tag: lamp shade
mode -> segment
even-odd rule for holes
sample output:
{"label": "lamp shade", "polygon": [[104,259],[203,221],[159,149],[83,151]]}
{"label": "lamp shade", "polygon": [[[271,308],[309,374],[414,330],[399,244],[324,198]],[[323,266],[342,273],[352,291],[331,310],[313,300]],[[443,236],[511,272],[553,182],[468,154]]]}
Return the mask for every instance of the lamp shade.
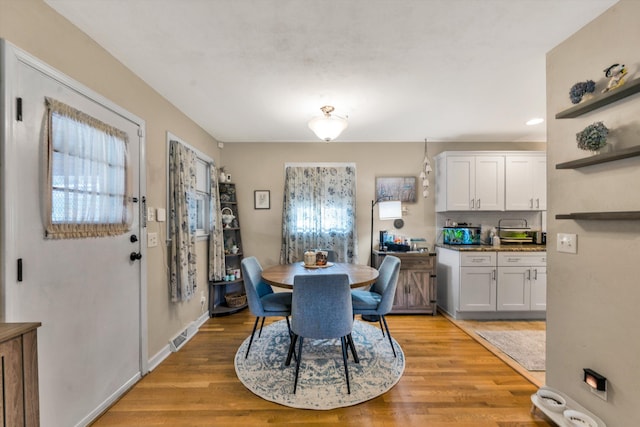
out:
{"label": "lamp shade", "polygon": [[379,219],[382,220],[397,219],[402,217],[402,207],[400,201],[383,201],[378,203],[379,215]]}
{"label": "lamp shade", "polygon": [[329,142],[337,138],[348,125],[348,121],[344,118],[329,114],[335,109],[332,107],[326,106],[321,108],[324,114],[322,116],[311,119],[308,124],[309,127],[318,137],[326,142]]}

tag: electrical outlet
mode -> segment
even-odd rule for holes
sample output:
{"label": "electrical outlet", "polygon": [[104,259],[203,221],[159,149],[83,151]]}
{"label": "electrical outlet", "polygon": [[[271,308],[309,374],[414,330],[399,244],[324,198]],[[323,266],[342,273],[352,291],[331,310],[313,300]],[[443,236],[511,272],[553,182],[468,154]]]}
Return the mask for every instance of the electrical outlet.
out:
{"label": "electrical outlet", "polygon": [[147,220],[148,222],[152,222],[155,221],[156,217],[156,212],[155,208],[149,207],[147,209]]}
{"label": "electrical outlet", "polygon": [[577,254],[577,234],[559,233],[557,235],[557,252],[570,253]]}
{"label": "electrical outlet", "polygon": [[151,232],[147,234],[147,247],[154,247],[158,246],[158,233],[154,232]]}

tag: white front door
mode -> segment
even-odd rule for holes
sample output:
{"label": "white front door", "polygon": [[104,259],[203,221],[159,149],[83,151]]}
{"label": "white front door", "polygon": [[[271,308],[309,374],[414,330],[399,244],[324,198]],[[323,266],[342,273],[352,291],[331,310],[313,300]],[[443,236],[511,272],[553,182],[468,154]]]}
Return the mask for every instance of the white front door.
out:
{"label": "white front door", "polygon": [[141,323],[142,319],[143,260],[130,260],[130,253],[141,253],[143,238],[139,222],[140,202],[134,204],[133,223],[129,233],[114,237],[51,240],[44,237],[43,218],[48,214],[43,210],[46,142],[43,136],[45,117],[45,96],[61,101],[127,133],[129,138],[129,166],[133,169],[131,174],[133,195],[141,201],[140,172],[143,122],[68,78],[4,43],[3,83],[5,90],[5,130],[3,138],[2,220],[3,226],[3,291],[2,302],[3,320],[9,322],[42,322],[38,337],[41,425],[46,426],[68,426],[85,424],[142,376],[142,361]]}

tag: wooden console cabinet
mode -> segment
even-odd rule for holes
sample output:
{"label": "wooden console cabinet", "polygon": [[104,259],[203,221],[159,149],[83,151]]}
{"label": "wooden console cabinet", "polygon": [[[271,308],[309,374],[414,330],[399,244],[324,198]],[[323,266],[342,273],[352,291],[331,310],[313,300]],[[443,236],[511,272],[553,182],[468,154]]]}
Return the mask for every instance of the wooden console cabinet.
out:
{"label": "wooden console cabinet", "polygon": [[437,307],[436,300],[436,254],[425,252],[384,252],[374,251],[375,264],[378,268],[386,255],[391,255],[400,258],[401,264],[397,287],[394,301],[391,313],[425,313],[435,315]]}
{"label": "wooden console cabinet", "polygon": [[0,323],[0,357],[2,361],[0,374],[3,386],[2,391],[2,398],[0,402],[0,425],[7,426],[39,426],[39,401],[38,378],[37,339],[37,328],[42,325],[38,323]]}

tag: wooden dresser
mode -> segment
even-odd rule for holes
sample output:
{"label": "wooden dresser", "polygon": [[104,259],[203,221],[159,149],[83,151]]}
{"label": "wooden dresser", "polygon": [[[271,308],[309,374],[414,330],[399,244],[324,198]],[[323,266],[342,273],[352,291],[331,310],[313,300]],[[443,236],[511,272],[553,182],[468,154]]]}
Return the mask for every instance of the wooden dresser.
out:
{"label": "wooden dresser", "polygon": [[0,425],[7,426],[39,426],[39,401],[38,378],[37,329],[42,323],[0,323],[0,357],[2,361],[2,369],[0,373],[3,384],[0,415]]}
{"label": "wooden dresser", "polygon": [[425,313],[435,315],[437,310],[436,300],[437,296],[436,275],[436,252],[388,252],[374,251],[374,256],[376,268],[380,266],[385,256],[390,255],[398,257],[401,261],[401,265],[394,302],[391,313]]}

